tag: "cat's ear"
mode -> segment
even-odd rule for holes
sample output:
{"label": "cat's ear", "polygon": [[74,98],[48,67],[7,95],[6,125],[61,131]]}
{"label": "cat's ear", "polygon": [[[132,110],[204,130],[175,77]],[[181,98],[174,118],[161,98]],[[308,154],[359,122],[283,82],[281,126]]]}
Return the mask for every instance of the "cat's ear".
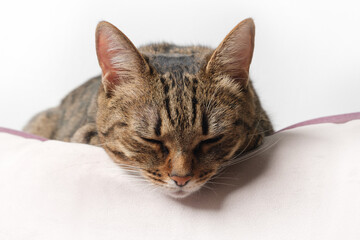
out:
{"label": "cat's ear", "polygon": [[248,82],[249,73],[249,69],[252,58],[254,48],[255,26],[253,20],[250,18],[244,20],[237,25],[225,38],[220,44],[214,52],[211,57],[206,67],[206,72],[210,74],[224,74],[229,76],[244,86],[246,86]]}
{"label": "cat's ear", "polygon": [[96,32],[96,48],[99,64],[102,70],[102,82],[105,90],[108,94],[117,86],[125,82],[140,79],[146,71],[149,71],[149,67],[145,60],[130,40],[117,28],[108,22],[102,21],[97,25]]}

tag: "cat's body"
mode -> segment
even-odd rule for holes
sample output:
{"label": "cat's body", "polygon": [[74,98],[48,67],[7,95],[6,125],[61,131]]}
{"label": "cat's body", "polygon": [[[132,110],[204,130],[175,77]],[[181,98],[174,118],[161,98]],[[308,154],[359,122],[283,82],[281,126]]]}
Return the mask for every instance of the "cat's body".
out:
{"label": "cat's body", "polygon": [[[35,116],[24,129],[29,132],[52,139],[101,145],[117,163],[125,164],[129,168],[138,170],[146,178],[155,184],[162,186],[172,196],[183,197],[197,190],[221,169],[229,163],[233,157],[253,149],[260,145],[264,136],[273,133],[271,124],[259,101],[251,82],[248,78],[248,68],[251,62],[253,43],[253,20],[246,20],[234,29],[216,50],[199,46],[181,47],[169,44],[153,44],[136,49],[124,34],[108,23],[100,23],[97,32],[97,51],[100,65],[103,71],[102,76],[90,80],[76,89],[66,96],[59,107],[48,110]],[[232,36],[241,43],[239,49],[233,46]],[[243,47],[246,40],[248,49]]]}

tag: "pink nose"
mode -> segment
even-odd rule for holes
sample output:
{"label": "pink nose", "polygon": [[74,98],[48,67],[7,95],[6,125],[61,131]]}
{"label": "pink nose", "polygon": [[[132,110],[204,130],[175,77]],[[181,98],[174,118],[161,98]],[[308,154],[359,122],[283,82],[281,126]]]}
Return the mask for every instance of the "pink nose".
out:
{"label": "pink nose", "polygon": [[175,176],[170,176],[171,179],[175,182],[177,186],[182,187],[186,185],[190,180],[193,177],[189,176],[186,176],[182,177],[174,175]]}

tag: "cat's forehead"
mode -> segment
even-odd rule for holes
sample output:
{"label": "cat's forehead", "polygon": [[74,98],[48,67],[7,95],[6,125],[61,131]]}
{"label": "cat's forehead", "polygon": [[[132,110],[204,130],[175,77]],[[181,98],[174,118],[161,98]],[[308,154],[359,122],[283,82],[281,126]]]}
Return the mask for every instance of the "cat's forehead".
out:
{"label": "cat's forehead", "polygon": [[196,74],[205,63],[207,57],[211,55],[213,51],[211,48],[203,46],[180,46],[164,43],[159,44],[150,44],[139,48],[139,50],[148,60],[150,65],[152,65],[158,73],[163,74],[167,73],[171,73],[175,74],[180,73]]}
{"label": "cat's forehead", "polygon": [[193,55],[188,55],[182,54],[175,53],[171,54],[160,54],[148,55],[149,64],[153,66],[158,73],[162,74],[171,73],[175,75],[181,75],[185,73],[192,74],[196,74],[200,69],[203,63],[201,58],[197,56]]}

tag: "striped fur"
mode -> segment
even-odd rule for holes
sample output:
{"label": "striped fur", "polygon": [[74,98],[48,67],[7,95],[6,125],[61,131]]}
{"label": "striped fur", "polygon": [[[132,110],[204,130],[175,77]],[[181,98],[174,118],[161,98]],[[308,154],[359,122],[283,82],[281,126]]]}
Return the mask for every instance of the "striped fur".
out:
{"label": "striped fur", "polygon": [[[54,139],[101,145],[116,162],[138,169],[139,173],[154,184],[163,186],[164,191],[175,197],[183,197],[197,190],[219,171],[234,155],[252,150],[261,144],[264,136],[273,133],[271,124],[259,101],[248,75],[253,50],[254,26],[251,19],[246,19],[234,28],[216,50],[201,46],[182,47],[170,44],[154,44],[136,48],[125,35],[109,23],[101,22],[97,29],[97,51],[100,65],[102,69],[102,76],[90,80],[66,96],[59,107],[41,113],[33,118],[25,128],[28,132]],[[170,176],[191,176],[191,180],[184,186],[177,186]]]}

